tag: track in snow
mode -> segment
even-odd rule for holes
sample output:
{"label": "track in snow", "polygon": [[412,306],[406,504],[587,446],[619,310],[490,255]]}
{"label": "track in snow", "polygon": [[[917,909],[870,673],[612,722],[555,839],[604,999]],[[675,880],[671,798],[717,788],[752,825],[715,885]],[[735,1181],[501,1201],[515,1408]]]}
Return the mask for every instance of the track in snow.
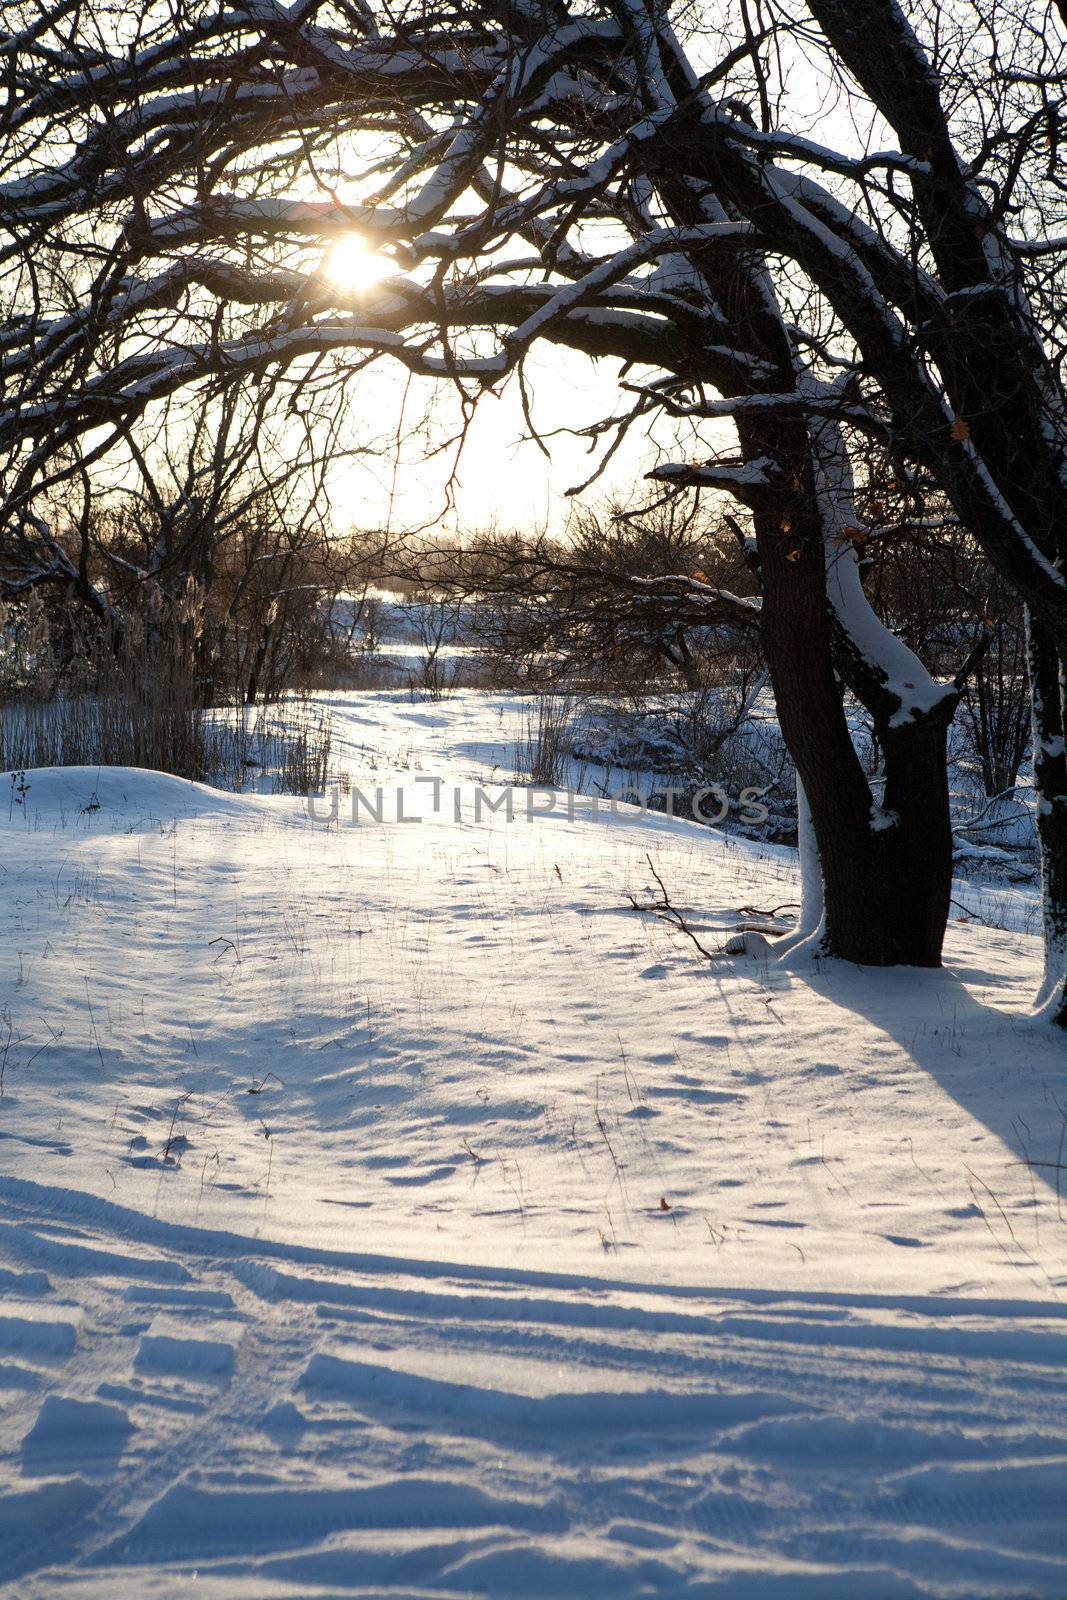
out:
{"label": "track in snow", "polygon": [[1066,1307],[1011,1302],[676,1288],[324,1252],[174,1226],[66,1190],[0,1179],[0,1398],[5,1414],[0,1530],[0,1584],[8,1595],[405,1596],[780,1596],[1015,1595],[1062,1597],[1067,1591]]}

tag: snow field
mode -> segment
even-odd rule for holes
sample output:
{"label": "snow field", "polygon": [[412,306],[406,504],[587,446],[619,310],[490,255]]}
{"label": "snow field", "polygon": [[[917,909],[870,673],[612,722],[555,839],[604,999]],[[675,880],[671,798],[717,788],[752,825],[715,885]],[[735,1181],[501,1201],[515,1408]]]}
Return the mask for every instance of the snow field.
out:
{"label": "snow field", "polygon": [[[660,817],[473,821],[473,780],[500,769],[512,726],[488,695],[478,719],[384,695],[373,709],[384,751],[421,732],[424,764],[461,788],[462,806],[410,827],[313,823],[295,799],[228,796],[151,773],[31,772],[25,805],[0,818],[10,926],[2,957],[4,1093],[0,1103],[0,1582],[11,1595],[428,1595],[1061,1596],[1067,1590],[1064,1223],[1056,1181],[1067,1100],[1059,1045],[1024,1019],[1038,968],[1034,939],[957,923],[942,973],[785,972],[755,961],[700,962],[688,942],[626,903],[652,886],[646,855],[712,947],[744,911],[797,898],[790,856]],[[413,775],[366,751],[352,781],[402,784],[412,814],[431,810]],[[342,740],[367,742],[354,716]]]}

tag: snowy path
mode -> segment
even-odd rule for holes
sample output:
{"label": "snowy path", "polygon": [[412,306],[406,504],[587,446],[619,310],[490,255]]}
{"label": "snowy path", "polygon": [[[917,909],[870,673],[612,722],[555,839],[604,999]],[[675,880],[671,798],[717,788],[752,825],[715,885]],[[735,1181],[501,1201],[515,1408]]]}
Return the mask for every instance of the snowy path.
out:
{"label": "snowy path", "polygon": [[[1025,1025],[1037,951],[1026,935],[954,925],[942,973],[783,972],[751,960],[704,965],[669,928],[628,908],[649,883],[646,851],[699,929],[713,941],[745,907],[795,899],[788,858],[663,818],[475,819],[469,782],[482,731],[442,723],[442,770],[464,783],[459,818],[447,804],[422,826],[313,824],[294,800],[227,796],[143,772],[30,773],[26,808],[0,817],[0,862],[10,921],[0,963],[0,1591],[19,1600],[383,1595],[624,1600],[629,1596],[1048,1597],[1067,1595],[1067,1224],[1058,1184],[1067,1100],[1062,1043]],[[411,815],[429,798],[409,773],[396,775]]]}
{"label": "snowy path", "polygon": [[27,1483],[0,1500],[1,1572],[12,1594],[251,1595],[770,1595],[1063,1594],[1067,1586],[1067,1421],[1062,1408],[1067,1308],[1024,1304],[644,1285],[316,1252],[161,1224],[102,1202],[73,1211],[61,1190],[4,1182],[5,1295],[3,1381]]}

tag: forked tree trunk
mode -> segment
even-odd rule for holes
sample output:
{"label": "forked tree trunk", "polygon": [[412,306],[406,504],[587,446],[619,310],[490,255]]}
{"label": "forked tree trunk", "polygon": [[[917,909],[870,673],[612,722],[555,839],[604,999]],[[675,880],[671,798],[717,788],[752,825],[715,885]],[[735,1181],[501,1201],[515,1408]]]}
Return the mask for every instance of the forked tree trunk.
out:
{"label": "forked tree trunk", "polygon": [[1033,720],[1034,784],[1037,800],[1037,826],[1041,858],[1044,935],[1044,979],[1037,998],[1037,1015],[1067,1028],[1067,753],[1065,715],[1067,704],[1067,652],[1058,649],[1049,634],[1028,614],[1028,639]]}
{"label": "forked tree trunk", "polygon": [[861,771],[852,772],[852,757],[841,751],[840,742],[825,725],[801,738],[794,719],[807,717],[806,708],[795,704],[794,684],[814,663],[796,650],[774,681],[784,735],[791,746],[805,792],[821,867],[823,910],[819,947],[825,953],[867,965],[939,966],[950,903],[953,859],[946,762],[947,716],[933,714],[898,729],[884,729],[886,788],[881,806],[875,804]]}
{"label": "forked tree trunk", "polygon": [[949,906],[952,870],[952,844],[946,765],[946,732],[953,702],[949,699],[924,716],[878,730],[885,753],[886,788],[881,806],[876,804],[850,736],[832,661],[833,641],[826,586],[821,525],[804,532],[799,498],[778,525],[756,516],[763,590],[763,638],[783,733],[805,791],[822,870],[824,909],[819,945],[824,953],[867,965],[939,966]]}

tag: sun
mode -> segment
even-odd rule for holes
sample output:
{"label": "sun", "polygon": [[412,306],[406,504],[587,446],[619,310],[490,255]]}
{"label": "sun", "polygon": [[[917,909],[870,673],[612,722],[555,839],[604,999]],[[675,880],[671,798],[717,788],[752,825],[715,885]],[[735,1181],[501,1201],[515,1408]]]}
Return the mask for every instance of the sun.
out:
{"label": "sun", "polygon": [[324,277],[334,286],[347,290],[360,290],[373,286],[393,270],[393,264],[370,249],[363,238],[356,234],[345,234],[328,251],[322,270]]}

